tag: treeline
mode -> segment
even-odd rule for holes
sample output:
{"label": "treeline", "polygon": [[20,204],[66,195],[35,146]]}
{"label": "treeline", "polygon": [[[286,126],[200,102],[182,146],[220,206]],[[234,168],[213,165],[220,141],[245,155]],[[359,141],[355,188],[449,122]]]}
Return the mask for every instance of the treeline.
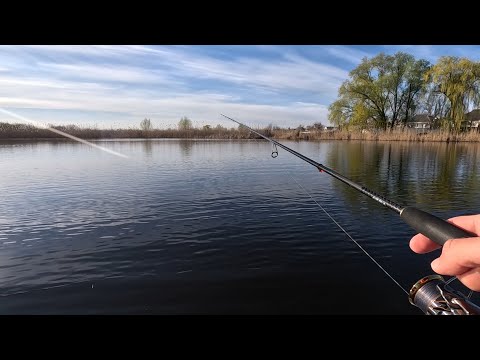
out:
{"label": "treeline", "polygon": [[480,105],[480,63],[464,58],[448,56],[441,57],[435,65],[424,59],[417,60],[410,54],[399,52],[393,55],[380,54],[372,58],[364,58],[360,64],[349,73],[349,78],[340,87],[337,100],[329,106],[329,120],[338,127],[349,129],[355,128],[360,129],[375,128],[384,130],[407,126],[413,119],[415,115],[427,115],[430,120],[430,127],[459,132],[469,119],[466,119],[465,114]]}
{"label": "treeline", "polygon": [[[207,125],[200,128],[193,127],[190,122],[186,123],[184,118],[179,123],[178,128],[170,129],[157,129],[153,127],[149,119],[144,119],[140,124],[140,128],[113,129],[101,129],[93,127],[82,127],[75,125],[50,125],[49,127],[83,139],[106,139],[129,138],[164,138],[219,139],[262,139],[259,136],[240,126],[238,127],[227,128],[220,125],[213,127]],[[0,139],[63,139],[65,137],[58,133],[28,124],[17,123],[13,124],[9,123],[0,123]],[[300,139],[305,138],[301,133],[306,129],[301,126],[295,129],[285,129],[275,128],[270,126],[263,128],[255,128],[255,130],[260,132],[267,136],[288,139]]]}
{"label": "treeline", "polygon": [[[201,129],[190,127],[186,129],[156,129],[150,126],[144,127],[141,123],[141,128],[111,129],[100,129],[93,127],[82,127],[75,125],[51,125],[52,128],[83,139],[103,139],[126,138],[193,138],[216,139],[239,139],[246,138],[246,134],[234,128],[228,129],[220,126],[215,128]],[[41,128],[28,124],[24,124],[18,123],[14,124],[6,123],[0,123],[0,139],[44,139],[65,138],[62,135],[51,131],[45,128]]]}
{"label": "treeline", "polygon": [[[321,127],[317,126],[298,127],[294,129],[288,129],[269,126],[262,128],[255,128],[255,130],[269,137],[279,140],[355,140],[378,141],[415,141],[428,142],[432,141],[449,142],[480,142],[480,133],[471,131],[459,133],[443,130],[439,130],[419,133],[413,129],[398,129],[383,131],[353,131],[344,129],[340,130],[329,130]],[[113,129],[101,129],[68,125],[64,126],[51,126],[53,128],[83,139],[121,139],[136,138],[140,139],[151,138],[210,139],[262,139],[259,136],[242,127],[228,129],[219,125],[214,127],[206,126],[199,128],[189,127],[185,129],[155,129],[149,126],[143,128]],[[57,139],[68,140],[62,135],[43,128],[39,128],[28,124],[20,124],[0,123],[0,139]]]}
{"label": "treeline", "polygon": [[[194,127],[192,121],[186,117],[182,117],[178,123],[177,128],[161,129],[154,128],[151,120],[146,118],[140,122],[140,128],[133,127],[122,129],[101,129],[94,127],[82,127],[75,125],[49,125],[50,128],[84,139],[103,139],[126,138],[181,138],[204,139],[258,139],[262,138],[242,126],[227,128],[221,125],[212,126],[206,125],[200,128]],[[65,138],[60,134],[45,128],[37,127],[30,124],[14,123],[0,123],[0,139],[42,139]],[[284,129],[270,125],[264,128],[256,127],[255,130],[262,132],[265,136],[289,139],[298,139],[305,138],[300,135],[307,130],[313,134],[322,131],[325,127],[320,123],[315,123],[314,125],[305,127],[301,125],[294,129]]]}
{"label": "treeline", "polygon": [[[245,129],[240,128],[228,128],[218,125],[214,127],[206,126],[199,128],[193,127],[190,122],[185,126],[180,125],[185,123],[183,118],[180,122],[178,128],[170,129],[157,129],[153,127],[149,119],[144,119],[140,124],[140,128],[130,127],[131,128],[105,129],[101,129],[94,127],[82,127],[75,125],[49,125],[50,128],[84,139],[104,139],[127,138],[176,138],[209,139],[250,139],[261,138]],[[0,139],[46,139],[65,138],[63,135],[44,128],[37,127],[29,124],[17,123],[0,123]],[[273,136],[272,127],[255,129],[269,136]],[[292,136],[300,134],[300,129],[291,131]],[[290,130],[278,130],[279,135],[281,132]]]}

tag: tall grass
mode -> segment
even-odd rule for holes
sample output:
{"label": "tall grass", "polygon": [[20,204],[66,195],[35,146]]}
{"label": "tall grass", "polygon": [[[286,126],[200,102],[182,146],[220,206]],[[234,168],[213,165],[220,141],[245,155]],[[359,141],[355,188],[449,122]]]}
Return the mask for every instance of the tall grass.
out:
{"label": "tall grass", "polygon": [[328,132],[317,131],[317,132],[304,133],[293,130],[274,130],[274,137],[277,139],[304,140],[353,140],[376,141],[403,141],[426,142],[480,142],[480,132],[475,131],[471,131],[459,133],[437,130],[426,133],[418,133],[410,129],[401,130],[376,131],[349,131],[345,130]]}
{"label": "tall grass", "polygon": [[[174,138],[229,139],[234,139],[253,138],[253,136],[235,129],[218,128],[212,129],[200,129],[194,128],[186,130],[168,129],[163,130],[159,129],[143,130],[135,128],[119,129],[102,129],[85,127],[81,127],[74,125],[66,125],[64,126],[50,126],[53,128],[83,139],[102,139],[125,138]],[[17,124],[4,123],[0,123],[0,139],[44,139],[63,138],[63,136],[43,128],[39,128],[32,125],[16,123]]]}
{"label": "tall grass", "polygon": [[[418,134],[411,130],[367,131],[318,131],[304,132],[294,129],[255,129],[265,135],[279,140],[283,139],[294,140],[349,140],[382,141],[461,142],[480,142],[480,133],[475,131],[460,133],[453,133],[445,131],[434,131],[424,134]],[[143,138],[180,138],[203,139],[257,139],[261,137],[244,129],[234,129],[220,128],[202,129],[194,128],[186,130],[168,129],[164,130],[158,129],[152,129],[147,131],[135,128],[119,129],[102,129],[67,125],[65,126],[51,126],[54,128],[83,139]],[[62,136],[51,131],[26,124],[20,124],[0,123],[0,139],[44,139],[63,138]]]}

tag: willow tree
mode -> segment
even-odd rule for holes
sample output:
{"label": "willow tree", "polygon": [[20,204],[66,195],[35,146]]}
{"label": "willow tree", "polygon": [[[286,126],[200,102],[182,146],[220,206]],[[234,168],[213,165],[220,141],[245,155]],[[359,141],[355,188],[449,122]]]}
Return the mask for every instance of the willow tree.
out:
{"label": "willow tree", "polygon": [[426,79],[432,81],[436,91],[442,94],[448,99],[449,105],[449,109],[448,120],[451,126],[456,132],[460,130],[461,124],[470,105],[478,106],[480,103],[480,63],[469,60],[470,59],[448,56],[440,58],[438,62],[431,69],[426,75]]}
{"label": "willow tree", "polygon": [[350,120],[352,116],[354,104],[354,100],[350,98],[347,94],[343,94],[343,96],[341,95],[339,99],[332,103],[329,107],[329,111],[328,118],[332,123],[340,128],[344,127],[348,127]]}
{"label": "willow tree", "polygon": [[389,124],[391,128],[401,122],[406,122],[415,111],[419,97],[425,89],[424,77],[431,65],[425,60],[417,60],[411,55],[399,52],[393,55],[386,55],[382,53],[370,59],[364,58],[359,66],[350,72],[348,80],[343,83],[339,90],[339,97],[330,107],[329,119],[336,124],[344,124],[365,123],[369,120],[374,123],[376,127],[386,129]]}

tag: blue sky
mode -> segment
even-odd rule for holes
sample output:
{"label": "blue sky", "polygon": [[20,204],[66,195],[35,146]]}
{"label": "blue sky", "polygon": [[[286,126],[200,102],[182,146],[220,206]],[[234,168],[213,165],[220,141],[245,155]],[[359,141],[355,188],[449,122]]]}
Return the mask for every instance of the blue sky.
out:
{"label": "blue sky", "polygon": [[[101,128],[138,126],[142,119],[150,118],[155,127],[163,128],[174,127],[182,116],[188,116],[196,126],[221,124],[230,127],[234,124],[220,117],[220,112],[254,126],[273,125],[295,127],[300,124],[307,125],[319,121],[328,126],[328,106],[336,98],[339,85],[348,78],[348,72],[358,65],[363,57],[371,57],[383,52],[392,54],[400,50],[433,62],[443,55],[463,56],[480,61],[480,46],[379,45],[371,46],[276,46],[257,45],[253,46],[84,46],[49,45],[45,46],[0,46],[0,107],[44,123],[61,124],[96,125]],[[0,113],[0,121],[15,122],[19,121]]]}

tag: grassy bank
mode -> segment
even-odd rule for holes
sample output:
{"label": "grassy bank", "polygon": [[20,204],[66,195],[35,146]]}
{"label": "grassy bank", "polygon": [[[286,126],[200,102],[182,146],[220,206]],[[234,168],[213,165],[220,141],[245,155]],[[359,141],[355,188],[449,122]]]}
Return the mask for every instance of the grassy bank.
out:
{"label": "grassy bank", "polygon": [[[347,131],[324,132],[317,134],[299,134],[298,138],[308,140],[353,140],[376,141],[400,141],[423,142],[480,142],[480,133],[475,131],[469,132],[456,133],[438,130],[427,133],[418,133],[410,129],[408,130],[398,130],[373,132]],[[290,139],[292,135],[286,134],[279,134],[278,138]]]}
{"label": "grassy bank", "polygon": [[[434,131],[424,134],[417,134],[414,130],[372,131],[334,131],[330,132],[320,131],[303,132],[293,129],[255,129],[265,135],[279,140],[283,139],[288,140],[354,140],[377,141],[416,141],[461,142],[480,142],[480,132],[466,132],[457,134],[444,131]],[[54,126],[54,128],[83,139],[143,138],[168,138],[203,139],[254,139],[260,137],[246,130],[231,129],[223,128],[178,130],[174,129],[154,129],[146,131],[137,128],[119,129],[103,129],[80,127],[73,125],[66,126]],[[0,139],[46,139],[63,138],[63,136],[48,130],[25,124],[18,124],[0,123]]]}

